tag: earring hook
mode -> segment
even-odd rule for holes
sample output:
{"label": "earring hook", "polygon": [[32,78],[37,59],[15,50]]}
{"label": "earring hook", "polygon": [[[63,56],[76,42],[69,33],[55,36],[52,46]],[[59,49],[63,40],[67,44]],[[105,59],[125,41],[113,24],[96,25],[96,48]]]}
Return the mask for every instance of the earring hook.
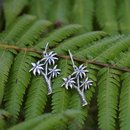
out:
{"label": "earring hook", "polygon": [[75,68],[76,65],[74,63],[73,56],[70,50],[68,50],[70,57],[74,70]]}

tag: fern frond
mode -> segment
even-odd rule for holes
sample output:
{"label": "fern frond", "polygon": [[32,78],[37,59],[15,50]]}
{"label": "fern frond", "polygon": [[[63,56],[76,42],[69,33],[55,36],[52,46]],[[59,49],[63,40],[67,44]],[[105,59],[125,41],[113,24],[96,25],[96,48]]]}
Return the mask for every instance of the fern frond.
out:
{"label": "fern frond", "polygon": [[0,65],[0,105],[1,105],[4,93],[4,89],[6,81],[7,81],[8,77],[9,70],[13,61],[13,54],[12,53],[8,51],[8,52],[5,50],[0,49],[0,62],[1,60]]}
{"label": "fern frond", "polygon": [[6,101],[5,105],[5,109],[10,112],[10,113],[13,117],[12,122],[15,123],[19,114],[20,110],[20,106],[22,105],[23,97],[25,93],[25,91],[29,83],[31,74],[29,72],[30,67],[32,66],[29,64],[35,60],[31,57],[27,55],[27,52],[20,52],[16,57],[16,58],[13,65],[11,69],[10,75],[8,81],[8,83],[6,87],[5,100]]}
{"label": "fern frond", "polygon": [[[70,130],[82,130],[85,123],[85,120],[88,114],[88,107],[82,108],[81,104],[81,100],[78,94],[74,91],[73,92],[71,95],[69,108],[73,109],[77,109],[82,111],[83,114],[82,114],[75,118],[73,122],[70,122],[68,127],[69,129]],[[96,79],[97,71],[96,71],[90,67],[92,66],[87,64],[89,72],[90,72],[88,76],[93,82],[94,83],[93,85],[89,90],[85,91],[86,99],[89,104],[90,102],[92,97],[94,92],[95,92],[95,89],[97,78]]]}
{"label": "fern frond", "polygon": [[129,80],[130,76],[130,73],[124,73],[122,76],[122,85],[120,97],[119,109],[120,113],[119,112],[120,125],[120,129],[123,130],[129,130],[130,126],[130,78]]}
{"label": "fern frond", "polygon": [[92,0],[75,0],[74,3],[73,12],[72,10],[73,14],[72,12],[72,18],[71,18],[74,23],[78,23],[84,26],[87,32],[88,31],[92,31],[93,29],[93,19],[94,5],[94,1]]}
{"label": "fern frond", "polygon": [[48,11],[49,20],[58,22],[67,23],[68,23],[68,17],[70,13],[71,9],[70,2],[70,0],[64,0],[66,1],[58,0],[53,0],[50,6],[49,13]]}
{"label": "fern frond", "polygon": [[9,42],[13,43],[11,42],[15,43],[17,40],[23,33],[27,28],[28,30],[28,25],[29,27],[31,23],[32,24],[36,19],[34,16],[26,15],[21,17],[16,21],[16,22],[10,29],[6,30],[1,40],[2,42],[6,42],[11,43]]}
{"label": "fern frond", "polygon": [[5,119],[8,119],[10,116],[10,114],[6,111],[2,109],[0,109],[0,130],[4,130],[6,126],[6,122]]}
{"label": "fern frond", "polygon": [[96,14],[98,22],[103,30],[109,33],[117,33],[118,31],[118,27],[116,13],[116,0],[97,0],[96,3]]}
{"label": "fern frond", "polygon": [[70,64],[70,61],[66,59],[67,60],[60,60],[59,63],[59,67],[62,71],[61,72],[60,77],[59,77],[54,80],[53,87],[52,103],[52,111],[53,113],[57,113],[65,111],[68,107],[69,103],[69,100],[68,100],[70,97],[69,92],[63,87],[60,86],[63,84],[63,78],[66,77],[71,73],[72,67]]}
{"label": "fern frond", "polygon": [[71,98],[69,100],[70,104],[69,102],[69,108],[77,110],[81,110],[82,112],[82,114],[81,114],[73,120],[74,121],[69,122],[68,127],[69,130],[82,130],[86,116],[87,116],[87,109],[86,108],[82,108],[81,103],[80,97],[79,96],[77,92],[75,92],[75,90],[71,92]]}
{"label": "fern frond", "polygon": [[124,52],[125,53],[121,52],[119,56],[115,58],[113,62],[118,66],[125,67],[129,67],[130,65],[130,52],[128,51]]}
{"label": "fern frond", "polygon": [[83,34],[70,39],[64,42],[60,45],[58,46],[54,49],[57,53],[62,54],[64,54],[67,50],[68,52],[68,49],[72,50],[76,50],[78,47],[78,49],[86,45],[86,46],[90,44],[92,44],[90,43],[98,39],[103,38],[101,37],[108,35],[104,32],[100,31],[95,31],[97,32],[92,32]]}
{"label": "fern frond", "polygon": [[16,18],[21,12],[26,5],[28,4],[28,0],[18,0],[20,1],[16,0],[5,0],[4,3],[4,12],[6,23],[6,28],[11,24],[13,23]]}
{"label": "fern frond", "polygon": [[[59,68],[63,71],[61,71],[60,77],[59,77],[54,80],[53,87],[52,103],[52,113],[58,113],[63,112],[69,108],[69,104],[70,100],[67,99],[70,99],[70,92],[68,91],[63,87],[60,86],[63,84],[63,78],[68,76],[71,72],[72,68],[72,66],[69,60],[65,59],[67,60],[62,60],[64,59],[60,60],[58,66],[59,64]],[[65,130],[67,128],[67,124],[63,122],[62,125],[63,126],[58,127],[58,130]]]}
{"label": "fern frond", "polygon": [[23,35],[18,41],[16,44],[16,45],[21,46],[29,46],[27,45],[32,46],[37,39],[40,38],[40,34],[45,31],[45,29],[51,25],[51,22],[44,20],[37,20]]}
{"label": "fern frond", "polygon": [[61,113],[57,114],[50,114],[52,113],[42,115],[37,117],[21,123],[7,130],[41,130],[45,129],[46,130],[50,130],[54,129],[55,126],[59,126],[62,125],[62,122],[67,122],[71,121],[77,116],[82,113],[78,110],[68,110]]}
{"label": "fern frond", "polygon": [[44,110],[47,100],[47,89],[46,84],[44,80],[44,77],[38,76],[40,77],[33,77],[33,78],[29,87],[29,91],[27,95],[27,100],[25,106],[25,119],[27,120],[35,117],[42,114]]}
{"label": "fern frond", "polygon": [[118,8],[118,16],[120,29],[122,33],[129,34],[130,32],[130,15],[129,17],[130,7],[129,9],[130,1],[128,0],[122,0],[124,1],[120,0],[118,2],[119,7]]}
{"label": "fern frond", "polygon": [[102,39],[97,41],[93,44],[92,45],[87,47],[87,46],[78,50],[79,51],[75,54],[74,55],[75,57],[85,59],[92,59],[103,52],[105,50],[109,47],[113,45],[116,41],[117,41],[122,37],[119,35],[115,36],[106,37]]}
{"label": "fern frond", "polygon": [[80,115],[82,113],[78,110],[67,110],[67,111],[57,114],[52,115],[51,117],[45,120],[40,123],[35,127],[31,130],[51,130],[56,128],[54,127],[58,127],[62,126],[62,123],[67,123],[74,120],[76,116]]}
{"label": "fern frond", "polygon": [[118,71],[107,68],[104,68],[100,70],[98,74],[99,79],[98,84],[98,120],[99,128],[105,130],[115,130],[116,123],[115,121],[117,112],[118,98],[118,88],[120,85],[120,80],[118,75]]}
{"label": "fern frond", "polygon": [[29,6],[30,10],[29,8],[29,14],[31,14],[37,16],[37,18],[42,19],[48,19],[48,13],[50,9],[50,4],[51,6],[52,1],[44,0],[31,0],[30,3],[30,8]]}
{"label": "fern frond", "polygon": [[66,39],[71,36],[76,34],[77,33],[81,30],[82,30],[82,26],[77,24],[73,24],[71,25],[67,25],[61,28],[60,28],[49,34],[49,36],[40,41],[34,48],[39,49],[43,49],[43,47],[47,44],[45,43],[49,42],[49,46],[52,47],[56,46],[58,43]]}
{"label": "fern frond", "polygon": [[51,117],[53,115],[50,113],[46,114],[44,114],[39,116],[26,121],[25,121],[13,126],[14,127],[12,127],[7,130],[32,130],[32,128],[33,128],[39,124],[40,123],[47,118]]}
{"label": "fern frond", "polygon": [[112,46],[110,47],[102,53],[95,58],[96,60],[104,62],[107,62],[114,59],[117,55],[119,55],[120,52],[125,51],[127,50],[130,45],[130,37],[128,36],[126,37],[125,37],[122,38],[118,41]]}

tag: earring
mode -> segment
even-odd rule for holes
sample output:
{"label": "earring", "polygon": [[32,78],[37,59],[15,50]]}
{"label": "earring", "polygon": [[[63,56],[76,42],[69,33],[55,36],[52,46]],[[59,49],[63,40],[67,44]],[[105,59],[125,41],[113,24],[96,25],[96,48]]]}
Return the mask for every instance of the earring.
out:
{"label": "earring", "polygon": [[48,88],[48,94],[49,96],[52,92],[51,82],[52,78],[57,77],[60,73],[61,70],[59,69],[57,69],[57,65],[55,65],[55,61],[59,59],[56,57],[58,55],[52,51],[51,52],[47,52],[48,47],[49,43],[47,43],[44,51],[43,52],[43,58],[35,63],[31,63],[32,65],[32,67],[29,72],[31,72],[31,70],[36,77],[37,73],[38,75],[42,75],[44,78],[47,84]]}
{"label": "earring", "polygon": [[64,82],[62,85],[62,86],[66,86],[65,87],[68,91],[69,86],[72,90],[73,88],[77,90],[78,94],[79,94],[82,101],[82,106],[84,106],[88,104],[85,97],[84,91],[88,89],[89,89],[92,84],[93,81],[89,80],[87,76],[86,78],[86,73],[87,73],[89,72],[83,64],[82,63],[79,67],[74,64],[73,56],[72,55],[70,51],[69,49],[69,53],[72,64],[74,70],[72,74],[70,74],[67,78],[63,78]]}

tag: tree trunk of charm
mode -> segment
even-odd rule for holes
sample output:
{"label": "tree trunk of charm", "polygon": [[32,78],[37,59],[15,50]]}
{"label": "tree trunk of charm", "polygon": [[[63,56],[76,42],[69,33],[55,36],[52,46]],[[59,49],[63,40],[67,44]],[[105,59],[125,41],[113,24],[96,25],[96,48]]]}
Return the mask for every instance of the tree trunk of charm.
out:
{"label": "tree trunk of charm", "polygon": [[82,101],[82,106],[84,106],[88,104],[85,97],[84,92],[82,91],[78,88],[76,88],[79,94]]}
{"label": "tree trunk of charm", "polygon": [[48,86],[48,94],[49,96],[52,92],[52,89],[50,80],[48,78],[47,82]]}
{"label": "tree trunk of charm", "polygon": [[48,94],[49,96],[52,92],[52,89],[50,79],[46,76],[47,75],[43,73],[43,75],[46,81],[48,88]]}

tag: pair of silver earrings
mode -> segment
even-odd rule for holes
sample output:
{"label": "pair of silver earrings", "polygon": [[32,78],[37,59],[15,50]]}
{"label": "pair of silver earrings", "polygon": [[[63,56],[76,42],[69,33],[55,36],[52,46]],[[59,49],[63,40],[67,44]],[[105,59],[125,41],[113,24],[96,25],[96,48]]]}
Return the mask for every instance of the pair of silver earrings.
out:
{"label": "pair of silver earrings", "polygon": [[[48,47],[49,43],[47,43],[44,51],[43,52],[43,58],[35,63],[31,63],[32,65],[32,67],[29,72],[33,72],[34,75],[42,75],[44,78],[47,84],[48,88],[48,94],[49,96],[52,92],[52,87],[51,82],[53,78],[57,77],[60,73],[61,70],[57,68],[56,61],[58,60],[57,55],[57,54],[52,51],[51,52],[47,52]],[[86,98],[84,92],[85,90],[89,89],[92,84],[93,81],[89,80],[85,73],[87,73],[89,72],[83,64],[79,65],[81,66],[76,66],[74,62],[72,54],[69,49],[69,53],[73,68],[73,72],[68,77],[64,78],[63,79],[64,83],[60,86],[63,87],[64,85],[67,90],[70,88],[73,89],[73,88],[76,89],[80,97],[82,102],[82,106],[84,106],[88,104],[86,100]]]}

